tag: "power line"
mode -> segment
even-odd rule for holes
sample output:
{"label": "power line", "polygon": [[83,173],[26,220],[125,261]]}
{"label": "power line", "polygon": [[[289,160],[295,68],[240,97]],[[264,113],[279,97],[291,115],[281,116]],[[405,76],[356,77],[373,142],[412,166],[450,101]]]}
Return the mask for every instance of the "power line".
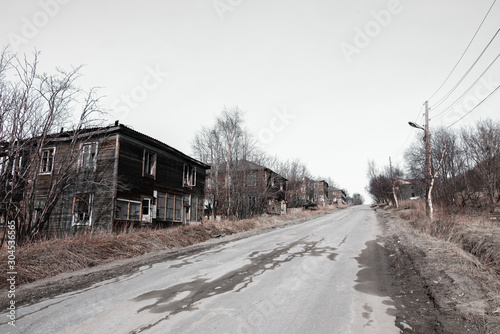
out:
{"label": "power line", "polygon": [[447,129],[459,122],[461,120],[473,111],[478,107],[486,100],[493,95],[496,91],[500,89],[500,85],[499,85],[487,96],[482,100],[475,106],[465,114],[456,121],[450,125],[445,129]]}
{"label": "power line", "polygon": [[435,118],[443,114],[449,110],[452,107],[475,86],[475,85],[484,75],[498,59],[499,57],[500,59],[500,54],[498,54],[495,58],[490,64],[481,74],[469,87],[465,92],[461,95],[450,105],[445,109],[439,113],[434,116],[433,118]]}
{"label": "power line", "polygon": [[432,106],[435,108],[442,104],[456,89],[470,72],[480,59],[486,51],[496,37],[500,31],[500,29],[498,29],[492,38],[480,54],[466,72],[450,91],[442,98],[437,102],[435,106]]}
{"label": "power line", "polygon": [[454,66],[451,71],[443,82],[439,87],[432,95],[428,100],[431,100],[436,94],[444,85],[451,76],[454,71],[468,50],[474,40],[476,36],[486,19],[496,2],[496,0],[494,0],[492,4],[484,17],[469,43],[457,62]]}

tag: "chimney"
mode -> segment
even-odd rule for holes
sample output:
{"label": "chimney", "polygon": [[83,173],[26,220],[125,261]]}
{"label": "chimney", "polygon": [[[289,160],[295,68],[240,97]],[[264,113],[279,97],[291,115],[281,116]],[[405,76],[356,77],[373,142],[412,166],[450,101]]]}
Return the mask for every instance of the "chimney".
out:
{"label": "chimney", "polygon": [[64,127],[61,127],[60,133],[62,134],[64,131]]}
{"label": "chimney", "polygon": [[115,126],[118,126],[119,124],[119,120],[116,120],[115,122]]}

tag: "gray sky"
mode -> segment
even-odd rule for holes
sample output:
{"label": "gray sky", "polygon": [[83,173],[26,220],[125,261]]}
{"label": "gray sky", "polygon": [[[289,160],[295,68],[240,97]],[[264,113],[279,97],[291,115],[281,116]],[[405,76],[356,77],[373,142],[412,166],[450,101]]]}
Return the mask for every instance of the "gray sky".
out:
{"label": "gray sky", "polygon": [[[500,35],[495,39],[467,77],[441,105],[437,103],[458,82],[500,27],[500,2],[494,6],[463,59],[441,90],[431,99],[462,54],[491,5],[493,0],[379,0],[301,0],[226,0],[130,1],[62,0],[10,1],[2,0],[0,15],[0,46],[11,44],[11,50],[31,54],[35,48],[41,52],[40,69],[52,73],[55,68],[85,65],[80,83],[84,87],[99,86],[112,121],[117,119],[190,155],[190,142],[202,125],[209,125],[224,107],[238,106],[246,112],[247,126],[267,152],[285,159],[297,157],[306,162],[314,175],[330,176],[351,193],[360,192],[368,199],[365,191],[367,162],[372,159],[380,166],[387,164],[390,155],[395,164],[402,164],[404,150],[421,132],[408,126],[410,120],[423,123],[421,109],[425,100],[430,99],[432,126],[449,126],[464,115],[500,84],[500,62],[493,65],[468,93],[464,93],[500,52]],[[498,118],[500,99],[499,91],[452,127],[457,128],[487,117]],[[432,119],[463,94],[457,104],[442,115]]]}

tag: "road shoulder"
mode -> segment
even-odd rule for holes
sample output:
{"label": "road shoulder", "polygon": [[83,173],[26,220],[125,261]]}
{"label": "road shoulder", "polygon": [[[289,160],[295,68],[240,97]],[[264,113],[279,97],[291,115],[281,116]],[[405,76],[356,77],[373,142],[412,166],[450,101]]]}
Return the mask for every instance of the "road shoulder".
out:
{"label": "road shoulder", "polygon": [[407,226],[401,219],[379,209],[376,214],[383,231],[383,241],[388,260],[388,271],[393,279],[392,297],[396,304],[397,311],[396,324],[403,333],[500,333],[500,324],[498,302],[498,292],[492,287],[498,287],[498,281],[494,281],[497,276],[489,269],[484,266],[472,255],[464,251],[459,245],[419,233]]}

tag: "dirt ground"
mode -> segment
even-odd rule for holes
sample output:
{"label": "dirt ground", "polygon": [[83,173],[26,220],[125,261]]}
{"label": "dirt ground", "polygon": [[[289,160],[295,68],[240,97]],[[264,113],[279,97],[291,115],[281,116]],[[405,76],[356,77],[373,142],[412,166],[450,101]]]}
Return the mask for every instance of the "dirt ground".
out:
{"label": "dirt ground", "polygon": [[383,210],[377,210],[377,216],[384,232],[379,241],[383,243],[388,259],[388,271],[394,279],[392,283],[392,297],[398,309],[396,323],[403,333],[500,333],[500,310],[499,277],[493,270],[481,264],[477,258],[462,249],[460,245],[419,233],[413,229],[402,219]]}

